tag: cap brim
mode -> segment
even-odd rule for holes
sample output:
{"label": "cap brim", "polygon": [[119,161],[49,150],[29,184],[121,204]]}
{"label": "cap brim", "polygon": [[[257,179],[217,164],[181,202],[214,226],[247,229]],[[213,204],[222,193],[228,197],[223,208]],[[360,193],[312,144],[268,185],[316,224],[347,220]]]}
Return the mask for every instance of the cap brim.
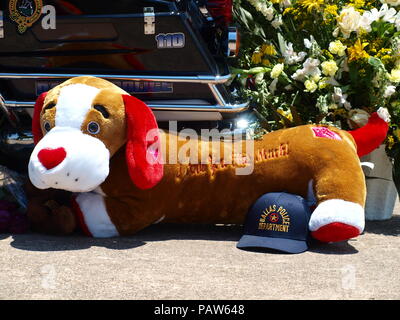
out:
{"label": "cap brim", "polygon": [[289,239],[277,238],[273,238],[257,236],[249,235],[243,235],[237,244],[237,248],[241,249],[242,248],[264,248],[273,249],[289,253],[300,253],[306,251],[308,248],[307,242],[305,241]]}

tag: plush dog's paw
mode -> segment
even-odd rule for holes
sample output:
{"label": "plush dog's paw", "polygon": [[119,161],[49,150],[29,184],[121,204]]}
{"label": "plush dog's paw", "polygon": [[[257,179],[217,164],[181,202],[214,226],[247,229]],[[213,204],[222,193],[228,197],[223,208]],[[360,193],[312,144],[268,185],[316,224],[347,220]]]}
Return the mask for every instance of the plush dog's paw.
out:
{"label": "plush dog's paw", "polygon": [[364,215],[364,210],[361,205],[343,200],[334,199],[332,200],[328,200],[320,203],[314,211],[310,219],[309,226],[312,237],[323,242],[335,242],[344,241],[358,236],[364,229],[365,222]]}
{"label": "plush dog's paw", "polygon": [[44,203],[45,204],[31,203],[29,204],[27,214],[33,230],[38,232],[57,235],[64,235],[72,233],[76,228],[77,225],[74,213],[69,207],[63,205],[59,205],[55,200],[51,200]]}

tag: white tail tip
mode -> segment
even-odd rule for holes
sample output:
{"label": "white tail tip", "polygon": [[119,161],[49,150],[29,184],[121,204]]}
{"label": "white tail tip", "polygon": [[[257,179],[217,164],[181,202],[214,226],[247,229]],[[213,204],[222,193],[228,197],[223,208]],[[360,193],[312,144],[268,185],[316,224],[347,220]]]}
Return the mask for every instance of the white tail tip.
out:
{"label": "white tail tip", "polygon": [[382,107],[380,107],[377,111],[379,117],[384,120],[384,121],[388,123],[389,121],[390,123],[390,115],[387,109]]}

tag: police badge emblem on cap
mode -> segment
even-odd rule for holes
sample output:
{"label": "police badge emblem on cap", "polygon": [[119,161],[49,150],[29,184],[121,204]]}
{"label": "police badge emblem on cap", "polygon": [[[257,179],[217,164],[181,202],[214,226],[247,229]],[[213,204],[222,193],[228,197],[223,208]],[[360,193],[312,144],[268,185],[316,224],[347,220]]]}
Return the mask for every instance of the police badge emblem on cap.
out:
{"label": "police badge emblem on cap", "polygon": [[9,5],[9,11],[11,20],[17,23],[18,27],[18,33],[22,34],[29,28],[41,17],[43,4],[41,0],[10,0]]}
{"label": "police badge emblem on cap", "polygon": [[311,214],[310,210],[305,199],[299,196],[283,192],[278,193],[269,193],[262,196],[254,203],[247,214],[244,226],[244,233],[237,245],[239,249],[260,248],[272,249],[289,253],[300,253],[308,250],[309,233],[308,224]]}

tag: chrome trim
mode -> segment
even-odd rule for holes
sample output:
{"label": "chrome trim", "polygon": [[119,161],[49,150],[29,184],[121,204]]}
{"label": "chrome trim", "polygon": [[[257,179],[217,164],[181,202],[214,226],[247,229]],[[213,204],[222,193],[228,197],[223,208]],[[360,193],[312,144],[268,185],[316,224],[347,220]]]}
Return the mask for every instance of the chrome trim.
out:
{"label": "chrome trim", "polygon": [[247,103],[243,103],[235,105],[231,105],[224,107],[220,105],[211,105],[205,106],[197,105],[199,106],[193,105],[181,105],[177,106],[163,105],[148,103],[147,104],[148,106],[154,110],[167,110],[174,111],[172,110],[193,111],[211,111],[225,113],[232,113],[239,112],[243,111],[247,109],[249,104],[246,102]]}
{"label": "chrome trim", "polygon": [[219,84],[227,82],[231,78],[231,74],[226,75],[210,76],[196,75],[198,76],[155,76],[133,75],[129,75],[85,74],[60,74],[38,73],[0,73],[0,79],[65,79],[82,76],[90,76],[102,78],[107,79],[117,80],[148,81],[157,81],[180,82],[184,82],[212,84]]}
{"label": "chrome trim", "polygon": [[[145,101],[149,107],[155,110],[163,110],[176,111],[180,110],[185,111],[211,111],[227,113],[234,112],[240,112],[246,110],[248,107],[249,103],[247,102],[231,105],[221,106],[223,105],[174,105],[160,104],[148,102]],[[25,101],[5,101],[5,106],[12,108],[33,108],[35,103],[30,101],[29,102]]]}
{"label": "chrome trim", "polygon": [[209,87],[214,97],[218,104],[225,107],[227,104],[225,100],[219,91],[214,84],[209,84]]}
{"label": "chrome trim", "polygon": [[0,93],[0,111],[2,111],[8,120],[14,127],[17,126],[18,122],[18,119],[12,111],[13,110],[9,110],[9,108],[7,102]]}

